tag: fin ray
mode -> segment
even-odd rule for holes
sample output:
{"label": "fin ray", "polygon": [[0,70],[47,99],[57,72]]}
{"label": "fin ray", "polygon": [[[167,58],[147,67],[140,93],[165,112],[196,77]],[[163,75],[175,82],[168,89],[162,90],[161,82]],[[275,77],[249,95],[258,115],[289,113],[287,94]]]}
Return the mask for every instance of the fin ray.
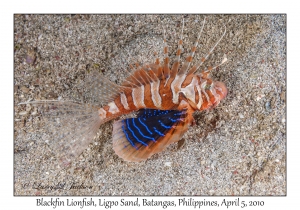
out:
{"label": "fin ray", "polygon": [[[103,76],[98,72],[92,72],[86,76],[85,80],[73,88],[74,93],[75,97],[73,99],[76,101],[84,102],[86,103],[93,104],[99,106],[99,105],[103,106],[114,100],[126,87],[118,85],[112,82]],[[77,91],[74,90],[77,89]]]}
{"label": "fin ray", "polygon": [[135,118],[131,118],[115,122],[113,126],[113,147],[117,155],[127,161],[139,162],[145,160],[154,154],[163,150],[170,144],[179,141],[182,136],[186,131],[190,123],[189,123],[186,111],[170,110],[141,109]]}
{"label": "fin ray", "polygon": [[48,144],[52,151],[57,157],[61,166],[66,167],[78,156],[84,151],[93,140],[101,124],[105,122],[100,119],[98,112],[99,107],[86,104],[77,103],[69,101],[35,101],[21,104],[31,104],[37,107],[42,117],[42,127],[43,135],[42,139]]}

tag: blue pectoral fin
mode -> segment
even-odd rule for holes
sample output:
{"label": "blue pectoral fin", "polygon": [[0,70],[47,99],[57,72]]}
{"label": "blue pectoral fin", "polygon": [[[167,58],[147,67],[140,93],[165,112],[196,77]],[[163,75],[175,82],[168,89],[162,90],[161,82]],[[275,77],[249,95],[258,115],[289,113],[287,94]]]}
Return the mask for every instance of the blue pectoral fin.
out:
{"label": "blue pectoral fin", "polygon": [[[160,140],[164,138],[166,134],[174,128],[185,116],[185,111],[171,110],[140,109],[138,113],[136,118],[130,118],[116,122],[114,125],[113,138],[114,148],[117,154],[125,159],[129,159],[130,161],[130,156],[134,153],[144,152],[145,154],[147,149],[150,153],[153,145],[157,143],[159,144]],[[143,156],[147,156],[146,154]]]}

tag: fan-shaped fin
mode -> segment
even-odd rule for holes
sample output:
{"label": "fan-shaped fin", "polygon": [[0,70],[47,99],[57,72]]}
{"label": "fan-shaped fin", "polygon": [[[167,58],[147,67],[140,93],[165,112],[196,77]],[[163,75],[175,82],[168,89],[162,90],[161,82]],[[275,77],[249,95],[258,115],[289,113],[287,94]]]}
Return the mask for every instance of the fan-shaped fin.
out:
{"label": "fan-shaped fin", "polygon": [[87,103],[92,104],[99,106],[99,105],[103,106],[114,100],[124,89],[129,88],[127,87],[121,86],[114,83],[109,80],[102,75],[98,72],[92,72],[86,76],[85,80],[79,84],[74,87],[73,90],[74,98],[76,100],[82,101]]}
{"label": "fan-shaped fin", "polygon": [[139,112],[136,118],[129,118],[115,122],[113,126],[113,148],[118,156],[127,161],[139,162],[145,160],[154,154],[163,150],[170,144],[179,141],[188,128],[191,118],[186,116],[189,114],[184,110],[165,110],[143,109],[139,111]]}
{"label": "fan-shaped fin", "polygon": [[61,166],[66,167],[87,148],[94,138],[98,130],[100,125],[106,121],[101,120],[98,113],[99,107],[67,101],[36,101],[32,102],[27,102],[38,107],[38,111],[42,116],[42,124],[41,130],[43,133],[42,139],[48,144],[52,151],[57,157]]}

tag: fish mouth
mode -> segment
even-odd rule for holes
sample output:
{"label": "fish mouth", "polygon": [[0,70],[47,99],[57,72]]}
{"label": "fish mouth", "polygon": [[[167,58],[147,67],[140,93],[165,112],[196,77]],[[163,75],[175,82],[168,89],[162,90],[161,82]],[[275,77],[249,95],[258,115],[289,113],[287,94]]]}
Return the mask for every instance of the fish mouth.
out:
{"label": "fish mouth", "polygon": [[215,83],[216,90],[220,93],[218,93],[220,96],[220,100],[224,99],[227,95],[228,91],[227,87],[226,86],[223,82],[218,81],[216,82]]}

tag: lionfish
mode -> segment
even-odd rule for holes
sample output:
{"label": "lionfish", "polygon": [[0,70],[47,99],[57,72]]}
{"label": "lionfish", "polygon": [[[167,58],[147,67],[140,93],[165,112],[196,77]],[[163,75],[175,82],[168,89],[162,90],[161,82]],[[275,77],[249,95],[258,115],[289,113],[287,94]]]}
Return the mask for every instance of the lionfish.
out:
{"label": "lionfish", "polygon": [[118,120],[113,123],[113,129],[112,138],[114,151],[118,156],[126,161],[138,162],[146,160],[154,154],[162,151],[169,145],[180,140],[190,125],[194,124],[193,112],[215,108],[227,94],[227,89],[224,83],[212,80],[210,75],[211,71],[226,62],[226,56],[220,64],[197,73],[198,69],[213,51],[226,33],[226,27],[222,35],[210,50],[207,55],[194,65],[191,65],[205,23],[204,19],[201,29],[190,52],[183,62],[180,61],[180,56],[183,50],[183,34],[184,20],[182,24],[182,30],[175,58],[171,67],[168,52],[168,47],[164,31],[163,50],[163,63],[158,57],[149,65],[136,65],[134,72],[120,86],[103,77],[92,76],[87,85],[91,87],[94,97],[100,97],[101,106],[69,101],[51,101],[47,100],[28,102],[22,104],[33,104],[39,106],[45,119],[50,120],[45,124],[52,130],[51,145],[63,166],[69,165],[73,159],[80,155],[92,141],[101,125],[122,115],[137,112],[136,117]]}

